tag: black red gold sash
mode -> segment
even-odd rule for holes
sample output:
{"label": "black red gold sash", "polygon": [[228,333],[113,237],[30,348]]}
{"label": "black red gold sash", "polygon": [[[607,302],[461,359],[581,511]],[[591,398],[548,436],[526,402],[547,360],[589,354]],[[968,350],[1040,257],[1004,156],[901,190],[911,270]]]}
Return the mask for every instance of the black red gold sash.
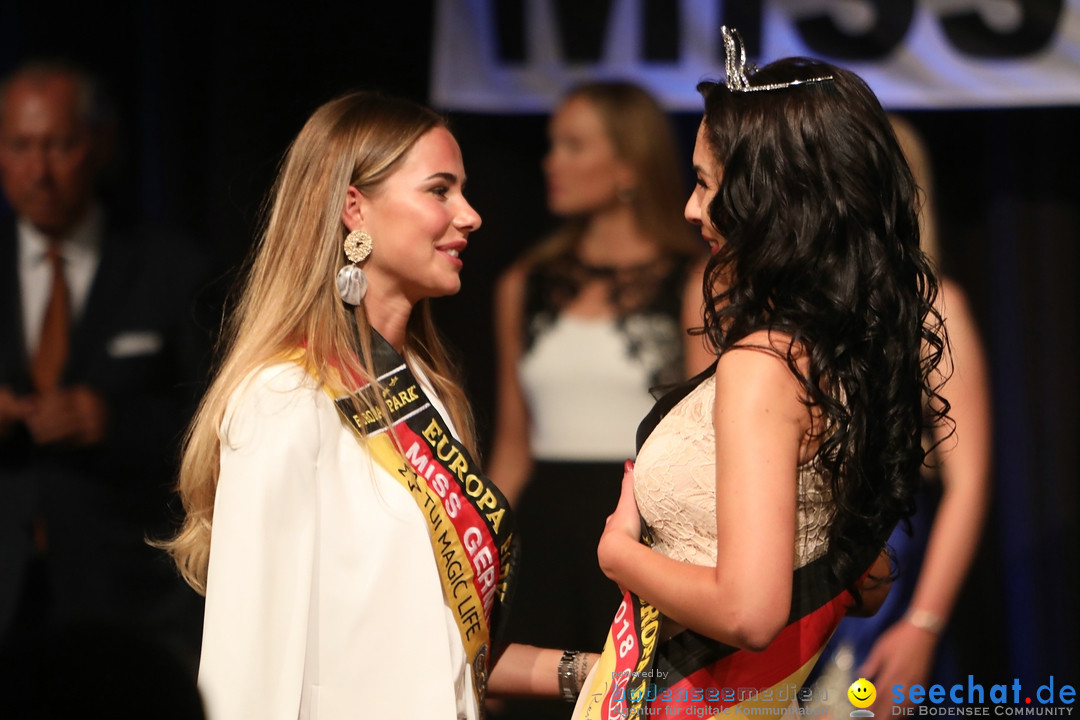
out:
{"label": "black red gold sash", "polygon": [[[803,682],[854,598],[834,580],[825,556],[794,570],[792,606],[788,624],[764,652],[753,652],[730,646],[686,629],[662,642],[659,638],[661,616],[652,605],[627,591],[613,622],[590,686],[583,691],[574,720],[608,720],[657,714],[708,718],[756,709],[759,714],[780,713],[797,699]],[[638,431],[638,448],[667,411],[695,387],[691,383],[662,398]],[[697,383],[711,375],[712,369],[694,379]],[[641,541],[651,545],[646,529]]]}
{"label": "black red gold sash", "polygon": [[516,554],[516,544],[511,507],[496,486],[483,473],[463,445],[454,436],[403,359],[384,338],[373,332],[371,342],[374,369],[380,392],[367,385],[360,390],[369,409],[358,415],[353,396],[327,387],[340,413],[365,444],[371,457],[410,493],[427,521],[446,601],[454,615],[473,675],[473,686],[481,714],[493,642],[504,624]]}
{"label": "black red gold sash", "polygon": [[663,714],[707,718],[736,712],[735,708],[769,708],[778,713],[799,697],[800,688],[853,599],[846,589],[830,595],[831,580],[824,557],[795,571],[794,597],[789,623],[764,652],[754,652],[729,646],[686,629],[661,643],[657,637],[659,616],[655,608],[628,591],[617,614],[582,709],[576,717],[585,720],[645,716],[645,708],[665,707]]}

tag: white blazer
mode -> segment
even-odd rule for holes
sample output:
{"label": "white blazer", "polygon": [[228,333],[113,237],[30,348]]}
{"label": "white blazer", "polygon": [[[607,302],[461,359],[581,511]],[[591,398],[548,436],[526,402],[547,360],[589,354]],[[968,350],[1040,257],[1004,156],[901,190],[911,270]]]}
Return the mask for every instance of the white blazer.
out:
{"label": "white blazer", "polygon": [[[297,365],[285,362],[256,371],[232,397],[222,426],[221,467],[214,511],[199,684],[210,720],[336,720],[347,718],[476,719],[478,715],[461,639],[444,597],[426,523],[414,500],[388,473],[374,463],[343,421],[328,395]],[[429,398],[444,412],[426,383]]]}

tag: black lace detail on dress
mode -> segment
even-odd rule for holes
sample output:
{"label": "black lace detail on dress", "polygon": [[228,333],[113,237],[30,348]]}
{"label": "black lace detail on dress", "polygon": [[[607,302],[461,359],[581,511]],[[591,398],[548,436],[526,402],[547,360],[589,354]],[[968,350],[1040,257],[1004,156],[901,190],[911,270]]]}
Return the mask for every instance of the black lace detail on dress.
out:
{"label": "black lace detail on dress", "polygon": [[615,326],[626,339],[628,356],[639,360],[647,368],[651,386],[669,385],[681,381],[685,373],[684,343],[681,315],[682,296],[691,260],[682,256],[640,265],[620,267],[586,265],[574,257],[563,257],[535,266],[526,279],[524,332],[525,350],[529,349],[537,338],[549,330],[562,310],[574,300],[582,287],[590,281],[599,280],[608,285],[610,302],[615,311]]}

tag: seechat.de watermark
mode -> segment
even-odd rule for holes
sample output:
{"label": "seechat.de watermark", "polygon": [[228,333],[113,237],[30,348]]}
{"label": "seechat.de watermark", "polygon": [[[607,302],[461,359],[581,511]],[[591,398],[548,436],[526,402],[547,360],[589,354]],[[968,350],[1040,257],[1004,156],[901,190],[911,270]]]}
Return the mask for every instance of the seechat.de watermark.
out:
{"label": "seechat.de watermark", "polygon": [[[1072,716],[1077,692],[1073,685],[1060,682],[1053,676],[1033,690],[1024,688],[1020,680],[1014,677],[1011,682],[985,685],[976,681],[973,675],[968,675],[966,682],[949,685],[935,684],[927,686],[916,684],[909,687],[901,684],[893,685],[888,691],[888,699],[892,703],[891,716]],[[849,688],[849,698],[857,710],[850,715],[864,717],[874,715],[866,708],[873,702],[876,691],[871,682],[861,678]]]}

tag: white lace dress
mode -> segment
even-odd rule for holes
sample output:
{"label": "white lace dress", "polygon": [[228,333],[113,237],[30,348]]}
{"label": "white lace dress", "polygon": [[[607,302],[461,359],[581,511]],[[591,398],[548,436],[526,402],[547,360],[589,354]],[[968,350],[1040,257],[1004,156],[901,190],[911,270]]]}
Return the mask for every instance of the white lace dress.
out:
{"label": "white lace dress", "polygon": [[[710,376],[694,389],[661,420],[640,449],[635,466],[635,493],[642,518],[652,532],[655,550],[671,558],[699,565],[715,565],[717,556],[714,403],[716,389],[715,376]],[[832,513],[832,496],[827,477],[814,464],[808,463],[798,467],[797,488],[796,540],[794,550],[795,568],[800,567],[824,554],[827,549],[827,532]]]}

